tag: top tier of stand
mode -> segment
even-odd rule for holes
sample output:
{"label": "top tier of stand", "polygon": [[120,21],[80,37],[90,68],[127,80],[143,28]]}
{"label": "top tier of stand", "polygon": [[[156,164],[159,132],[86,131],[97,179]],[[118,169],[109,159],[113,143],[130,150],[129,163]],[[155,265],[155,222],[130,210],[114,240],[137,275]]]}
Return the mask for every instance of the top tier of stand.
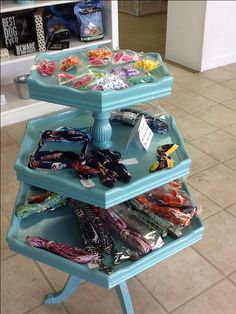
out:
{"label": "top tier of stand", "polygon": [[[45,78],[35,69],[32,70],[28,82],[30,97],[35,99],[78,108],[88,110],[99,113],[106,112],[136,104],[143,103],[150,100],[164,97],[171,94],[173,79],[166,66],[162,61],[161,56],[157,53],[145,53],[144,56],[149,56],[154,59],[161,62],[161,64],[156,70],[152,72],[156,78],[155,82],[144,84],[138,84],[119,91],[108,90],[104,91],[83,91],[70,87],[64,85],[62,86],[58,84],[57,75]],[[53,55],[43,54],[38,55],[37,61],[48,59],[60,62],[59,61],[71,56],[81,56],[81,48],[72,52],[64,51]],[[98,67],[94,69],[98,69],[105,70],[105,68]],[[73,70],[69,72],[73,74]]]}

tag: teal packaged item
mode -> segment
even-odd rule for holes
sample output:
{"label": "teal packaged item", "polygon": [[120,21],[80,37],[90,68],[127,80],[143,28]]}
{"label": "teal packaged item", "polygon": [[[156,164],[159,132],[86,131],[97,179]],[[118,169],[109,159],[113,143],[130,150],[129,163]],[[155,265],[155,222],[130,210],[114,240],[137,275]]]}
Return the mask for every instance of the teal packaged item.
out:
{"label": "teal packaged item", "polygon": [[74,12],[80,25],[80,37],[81,41],[87,41],[85,42],[101,39],[104,37],[103,25],[102,20],[102,11],[101,4],[99,0],[90,0],[92,1],[80,2],[74,6]]}

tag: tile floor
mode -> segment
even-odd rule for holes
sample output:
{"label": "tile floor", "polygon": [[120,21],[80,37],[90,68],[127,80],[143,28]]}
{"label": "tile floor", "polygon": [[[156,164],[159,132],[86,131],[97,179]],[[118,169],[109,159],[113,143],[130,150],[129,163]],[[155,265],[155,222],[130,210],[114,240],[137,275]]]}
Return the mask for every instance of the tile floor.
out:
{"label": "tile floor", "polygon": [[[187,147],[193,161],[191,173],[188,178],[194,197],[203,208],[202,215],[205,225],[205,231],[203,240],[160,263],[132,279],[128,283],[133,301],[136,314],[155,314],[159,313],[188,314],[202,313],[211,314],[234,314],[236,310],[236,175],[236,64],[230,65],[202,73],[192,73],[170,64],[169,68],[175,79],[173,92],[172,96],[153,102],[159,104],[167,111],[174,116],[186,142]],[[2,136],[1,147],[2,151],[1,166],[2,170],[1,209],[1,219],[2,303],[2,314],[57,314],[61,313],[80,314],[88,313],[99,314],[122,313],[115,290],[108,291],[84,282],[77,292],[61,305],[43,305],[43,299],[46,294],[52,291],[56,291],[62,287],[66,279],[66,274],[12,252],[8,248],[5,239],[6,232],[10,222],[12,210],[18,187],[13,167],[24,131],[25,122],[2,128]],[[147,104],[146,107],[155,108],[154,104]]]}

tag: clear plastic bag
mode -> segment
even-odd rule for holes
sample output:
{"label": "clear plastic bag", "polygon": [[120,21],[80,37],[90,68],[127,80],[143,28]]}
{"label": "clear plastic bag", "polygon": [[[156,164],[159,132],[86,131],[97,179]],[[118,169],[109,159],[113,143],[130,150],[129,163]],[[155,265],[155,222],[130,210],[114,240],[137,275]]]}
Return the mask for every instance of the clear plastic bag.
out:
{"label": "clear plastic bag", "polygon": [[178,181],[179,185],[176,184],[177,187],[174,186],[174,183],[169,183],[153,190],[149,193],[148,192],[148,197],[155,200],[156,203],[162,206],[168,206],[178,208],[182,211],[195,208],[194,202],[193,201],[191,197],[187,192],[182,189],[182,185],[180,181]]}
{"label": "clear plastic bag", "polygon": [[187,226],[191,223],[191,219],[197,214],[197,208],[193,202],[189,194],[185,191],[180,189],[176,189],[170,186],[170,185],[160,187],[142,195],[137,196],[135,199],[149,210],[155,214],[167,220],[176,225],[181,229]]}
{"label": "clear plastic bag", "polygon": [[93,67],[101,66],[105,66],[109,63],[110,59],[112,56],[112,50],[109,48],[105,46],[103,46],[98,48],[90,50],[87,52],[88,64]]}
{"label": "clear plastic bag", "polygon": [[111,61],[112,64],[116,65],[124,64],[132,62],[135,62],[141,59],[140,54],[134,51],[130,50],[124,50],[120,49],[122,50],[114,51]]}
{"label": "clear plastic bag", "polygon": [[136,231],[141,235],[153,245],[152,250],[162,247],[164,243],[161,236],[162,230],[156,226],[156,227],[152,224],[148,224],[147,220],[145,221],[141,216],[135,215],[131,208],[130,208],[126,205],[123,202],[122,204],[112,207],[113,212],[116,214],[126,223],[129,229]]}

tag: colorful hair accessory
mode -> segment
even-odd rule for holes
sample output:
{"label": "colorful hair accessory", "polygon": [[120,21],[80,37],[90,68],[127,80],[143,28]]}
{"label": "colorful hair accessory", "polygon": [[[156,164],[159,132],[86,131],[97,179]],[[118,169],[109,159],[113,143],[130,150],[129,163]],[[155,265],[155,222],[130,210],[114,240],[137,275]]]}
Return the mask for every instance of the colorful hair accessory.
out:
{"label": "colorful hair accessory", "polygon": [[110,49],[106,48],[98,48],[90,51],[88,51],[87,55],[89,59],[89,61],[92,65],[96,66],[97,65],[104,65],[106,64],[108,59],[112,56],[112,51]]}
{"label": "colorful hair accessory", "polygon": [[130,65],[126,65],[128,66],[118,67],[116,67],[112,68],[111,72],[116,75],[120,77],[123,80],[129,79],[130,77],[137,76],[141,73],[140,72],[138,69],[136,69]]}
{"label": "colorful hair accessory", "polygon": [[55,61],[49,60],[45,60],[41,61],[38,67],[38,71],[41,75],[46,76],[51,76],[55,70],[56,69],[56,65]]}
{"label": "colorful hair accessory", "polygon": [[109,75],[109,76],[102,78],[101,78],[96,81],[96,85],[102,90],[119,90],[124,89],[128,87],[128,84],[123,81],[119,76],[112,74]]}
{"label": "colorful hair accessory", "polygon": [[125,63],[139,60],[139,58],[140,58],[136,52],[132,51],[126,51],[128,52],[123,51],[119,51],[113,55],[113,61],[116,63]]}
{"label": "colorful hair accessory", "polygon": [[73,68],[74,67],[78,66],[79,64],[80,66],[80,61],[78,57],[74,56],[70,56],[66,58],[67,59],[62,60],[60,66],[60,70],[65,71],[66,71]]}
{"label": "colorful hair accessory", "polygon": [[72,74],[63,73],[59,73],[58,75],[59,81],[59,85],[62,85],[68,83],[72,81],[76,78],[76,76]]}
{"label": "colorful hair accessory", "polygon": [[81,248],[76,247],[66,244],[58,242],[52,241],[47,240],[47,239],[36,236],[27,236],[25,242],[30,246],[37,248],[43,249],[72,261],[77,263],[86,264],[90,262],[97,262],[100,258],[100,257],[97,252],[93,253]]}
{"label": "colorful hair accessory", "polygon": [[87,88],[87,86],[92,79],[92,76],[87,75],[85,76],[84,77],[80,79],[75,81],[73,85],[74,88],[79,89],[83,89]]}
{"label": "colorful hair accessory", "polygon": [[155,60],[147,59],[143,59],[134,63],[134,67],[141,68],[139,69],[144,69],[146,71],[151,71],[157,68],[160,64],[160,62]]}

